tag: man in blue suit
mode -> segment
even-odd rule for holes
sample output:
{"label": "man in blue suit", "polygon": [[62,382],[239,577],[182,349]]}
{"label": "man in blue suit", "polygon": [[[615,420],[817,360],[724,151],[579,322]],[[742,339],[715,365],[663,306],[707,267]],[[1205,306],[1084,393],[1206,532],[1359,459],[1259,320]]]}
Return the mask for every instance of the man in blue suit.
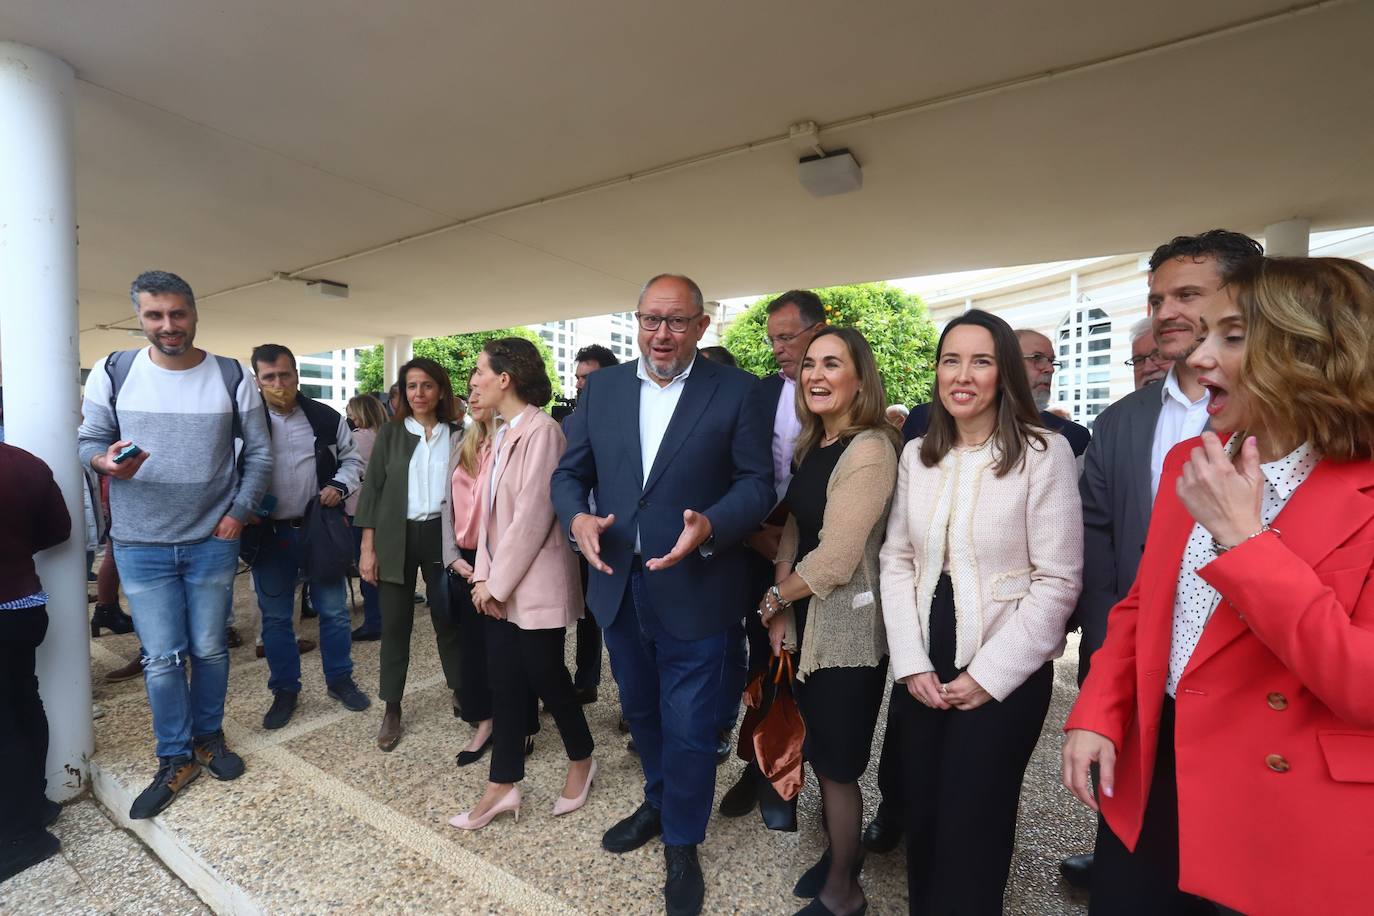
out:
{"label": "man in blue suit", "polygon": [[[638,302],[640,360],[603,369],[588,377],[578,408],[566,421],[567,448],[551,483],[553,501],[562,524],[591,568],[587,603],[603,630],[622,704],[645,774],[645,803],[605,833],[603,847],[617,853],[636,849],[662,833],[667,869],[665,908],[672,915],[700,913],[705,888],[695,849],[704,839],[714,794],[717,711],[725,673],[728,637],[749,597],[746,538],[755,532],[774,505],[771,445],[772,419],[754,393],[757,380],[743,371],[697,358],[696,346],[709,324],[699,286],[685,276],[659,275],[646,283]],[[595,497],[596,513],[589,510],[589,493]]]}

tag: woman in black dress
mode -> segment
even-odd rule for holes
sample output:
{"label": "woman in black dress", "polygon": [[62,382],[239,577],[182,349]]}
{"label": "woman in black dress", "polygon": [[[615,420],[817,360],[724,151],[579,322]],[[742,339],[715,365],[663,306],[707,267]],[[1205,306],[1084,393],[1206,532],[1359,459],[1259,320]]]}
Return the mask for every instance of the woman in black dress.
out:
{"label": "woman in black dress", "polygon": [[897,473],[898,436],[884,418],[886,399],[871,348],[860,332],[846,328],[824,328],[807,348],[797,388],[797,413],[803,424],[795,452],[797,468],[785,498],[789,511],[775,566],[775,582],[760,602],[759,612],[768,626],[774,651],[799,649],[797,698],[807,731],[803,752],[820,782],[829,846],[822,858],[799,879],[795,894],[814,898],[801,914],[852,914],[865,912],[867,901],[858,882],[862,800],[858,780],[866,768],[886,681],[886,642],[878,599],[878,559]]}

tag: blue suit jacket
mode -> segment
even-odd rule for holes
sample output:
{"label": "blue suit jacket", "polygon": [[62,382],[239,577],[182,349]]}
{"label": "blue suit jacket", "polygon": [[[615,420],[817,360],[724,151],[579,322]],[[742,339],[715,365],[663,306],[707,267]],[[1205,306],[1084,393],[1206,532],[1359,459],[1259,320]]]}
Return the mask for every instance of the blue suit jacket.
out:
{"label": "blue suit jacket", "polygon": [[586,602],[603,628],[614,622],[626,590],[638,529],[644,560],[667,555],[682,532],[684,509],[700,511],[711,521],[714,540],[709,557],[696,550],[670,569],[643,574],[651,609],[669,635],[683,640],[706,638],[737,623],[748,600],[747,549],[741,542],[758,528],[773,506],[771,443],[772,418],[756,395],[758,379],[743,371],[700,358],[696,359],[647,479],[643,475],[639,430],[640,385],[635,362],[608,367],[589,376],[576,410],[566,420],[567,448],[551,480],[552,501],[566,534],[575,515],[589,511],[588,494],[594,492],[598,515],[615,515],[615,522],[600,538],[601,558],[613,571],[611,576],[591,569]]}

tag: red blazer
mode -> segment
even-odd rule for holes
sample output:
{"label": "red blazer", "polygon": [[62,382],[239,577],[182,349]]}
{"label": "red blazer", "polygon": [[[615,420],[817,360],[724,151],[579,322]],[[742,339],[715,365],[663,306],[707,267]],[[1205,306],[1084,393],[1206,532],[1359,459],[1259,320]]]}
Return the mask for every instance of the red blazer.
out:
{"label": "red blazer", "polygon": [[[1371,913],[1374,897],[1369,875],[1374,867],[1374,580],[1374,462],[1339,463],[1322,460],[1274,521],[1272,532],[1243,543],[1198,571],[1222,596],[1177,687],[1176,732],[1181,889],[1249,914]],[[1118,748],[1114,798],[1100,798],[1103,815],[1117,836],[1134,850],[1149,793],[1169,659],[1174,598],[1181,560],[1194,521],[1175,493],[1175,482],[1197,439],[1176,446],[1166,459],[1139,574],[1128,595],[1110,613],[1105,644],[1097,653],[1065,729],[1088,729],[1110,738]]]}

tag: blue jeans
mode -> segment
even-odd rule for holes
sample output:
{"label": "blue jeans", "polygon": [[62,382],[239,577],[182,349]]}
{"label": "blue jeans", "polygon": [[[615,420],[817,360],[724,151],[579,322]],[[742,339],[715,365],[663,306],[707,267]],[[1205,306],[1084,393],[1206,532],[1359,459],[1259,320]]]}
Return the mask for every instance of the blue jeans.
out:
{"label": "blue jeans", "polygon": [[[300,656],[294,631],[295,589],[304,560],[300,529],[264,521],[262,550],[251,572],[262,618],[262,639],[269,669],[269,690],[296,693],[300,692]],[[350,617],[345,602],[345,580],[341,578],[331,581],[311,581],[301,587],[309,587],[312,605],[319,615],[320,653],[327,684],[352,676]]]}
{"label": "blue jeans", "polygon": [[[380,634],[382,626],[378,586],[359,578],[359,589],[363,597],[364,613],[361,629],[369,633]],[[360,561],[360,556],[362,537],[362,529],[354,526],[352,516],[348,520],[353,532],[355,547],[354,559],[355,564]]]}
{"label": "blue jeans", "polygon": [[702,843],[714,801],[716,736],[730,630],[697,640],[677,640],[664,629],[650,607],[643,581],[645,574],[636,559],[617,618],[604,634],[614,676],[619,687],[622,709],[638,749],[645,777],[645,799],[661,813],[665,845],[692,845]]}
{"label": "blue jeans", "polygon": [[[144,675],[159,757],[191,756],[193,739],[220,731],[230,668],[225,634],[240,543],[212,537],[199,542],[176,545],[114,545],[115,560],[146,661]],[[189,682],[185,668],[189,660],[191,667]]]}

